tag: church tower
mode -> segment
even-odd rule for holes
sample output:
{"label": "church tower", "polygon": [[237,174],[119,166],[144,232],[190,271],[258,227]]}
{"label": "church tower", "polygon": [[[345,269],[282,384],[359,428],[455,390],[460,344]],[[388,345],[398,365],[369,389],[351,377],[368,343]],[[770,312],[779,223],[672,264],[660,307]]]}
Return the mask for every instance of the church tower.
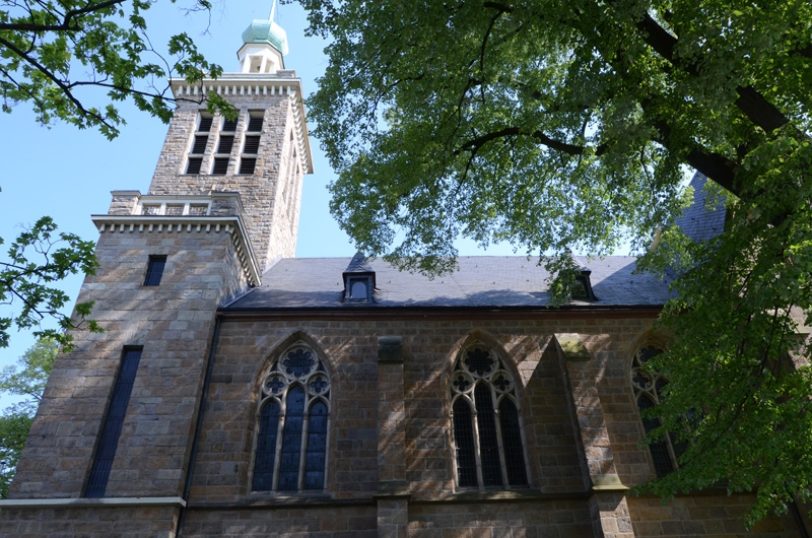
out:
{"label": "church tower", "polygon": [[[108,213],[92,217],[100,233],[96,249],[99,267],[82,285],[78,302],[94,302],[92,316],[104,329],[103,333],[75,332],[75,349],[58,358],[29,437],[9,499],[0,508],[0,535],[122,535],[143,536],[175,536],[185,494],[205,379],[217,344],[218,308],[261,283],[261,274],[280,258],[294,256],[304,174],[313,172],[300,79],[283,65],[288,48],[286,34],[273,20],[254,20],[245,31],[238,55],[240,71],[196,83],[170,81],[177,105],[148,191],[114,190]],[[207,96],[219,95],[234,107],[233,115],[207,109]],[[28,523],[38,521],[36,530]]]}

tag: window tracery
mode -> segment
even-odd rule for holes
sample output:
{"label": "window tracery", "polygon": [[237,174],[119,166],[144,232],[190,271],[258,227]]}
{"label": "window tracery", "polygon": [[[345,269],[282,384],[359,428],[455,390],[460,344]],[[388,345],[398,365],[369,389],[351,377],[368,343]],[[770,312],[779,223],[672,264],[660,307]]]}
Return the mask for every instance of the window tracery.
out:
{"label": "window tracery", "polygon": [[325,481],[327,439],[329,418],[330,380],[325,368],[314,350],[304,343],[296,343],[288,348],[274,364],[262,382],[252,485],[252,491],[267,491],[294,492],[323,489]]}
{"label": "window tracery", "polygon": [[[659,348],[649,346],[640,349],[634,356],[632,366],[632,384],[635,398],[638,408],[641,412],[641,418],[646,435],[661,426],[660,421],[655,417],[645,417],[645,410],[655,407],[661,401],[663,388],[667,385],[667,380],[657,373],[649,370],[644,367],[649,360],[663,352]],[[662,477],[672,472],[678,467],[677,462],[680,450],[673,442],[670,433],[666,432],[664,437],[648,445],[657,476]]]}
{"label": "window tracery", "polygon": [[457,358],[451,383],[452,413],[458,487],[466,488],[506,487],[527,485],[527,475],[519,415],[519,409],[513,377],[505,368],[501,359],[488,347],[480,343],[475,343],[466,347]]}

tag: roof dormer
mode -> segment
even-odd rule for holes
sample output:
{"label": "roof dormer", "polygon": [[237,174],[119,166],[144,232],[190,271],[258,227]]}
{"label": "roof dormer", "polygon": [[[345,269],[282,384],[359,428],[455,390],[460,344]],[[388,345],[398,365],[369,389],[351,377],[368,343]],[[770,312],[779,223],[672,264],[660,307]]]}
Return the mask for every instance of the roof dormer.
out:
{"label": "roof dormer", "polygon": [[370,267],[368,258],[359,252],[354,256],[343,274],[344,287],[343,300],[346,303],[373,303],[376,280],[375,282],[375,273]]}

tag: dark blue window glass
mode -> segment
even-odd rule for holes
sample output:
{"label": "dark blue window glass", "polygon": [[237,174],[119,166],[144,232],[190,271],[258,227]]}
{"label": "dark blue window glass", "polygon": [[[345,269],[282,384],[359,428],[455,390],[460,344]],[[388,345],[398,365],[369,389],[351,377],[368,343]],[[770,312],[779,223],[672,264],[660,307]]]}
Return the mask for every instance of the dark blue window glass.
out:
{"label": "dark blue window glass", "polygon": [[160,283],[167,259],[167,256],[149,256],[147,271],[144,282],[144,286],[158,286]]}
{"label": "dark blue window glass", "polygon": [[99,438],[85,491],[85,497],[103,497],[105,492],[117,447],[138,367],[142,351],[142,347],[126,347],[123,352],[119,371],[114,386],[110,402],[101,429],[101,434]]}
{"label": "dark blue window glass", "polygon": [[287,394],[284,426],[280,458],[279,477],[277,489],[281,491],[298,491],[298,480],[300,464],[301,445],[304,417],[305,391],[298,385],[289,390]]}
{"label": "dark blue window glass", "polygon": [[500,422],[508,481],[509,485],[526,485],[527,481],[523,447],[521,440],[518,411],[512,400],[504,396],[499,405]]}
{"label": "dark blue window glass", "polygon": [[260,426],[257,434],[253,491],[269,491],[294,492],[320,490],[324,489],[326,478],[326,457],[329,417],[330,380],[322,363],[315,351],[302,341],[290,346],[272,366],[261,383]]}
{"label": "dark blue window glass", "polygon": [[308,420],[308,426],[306,456],[303,489],[322,489],[324,485],[328,413],[328,409],[325,403],[321,401],[317,401],[311,405]]}
{"label": "dark blue window glass", "polygon": [[255,459],[252,489],[256,491],[271,490],[273,485],[273,476],[280,409],[279,403],[275,400],[269,399],[264,403],[260,412],[258,438]]}
{"label": "dark blue window glass", "polygon": [[475,402],[477,413],[477,423],[479,431],[480,447],[480,454],[483,482],[485,486],[502,485],[501,468],[494,410],[490,386],[485,383],[479,383],[475,390]]}
{"label": "dark blue window glass", "polygon": [[458,480],[461,487],[476,487],[478,482],[477,478],[472,416],[471,409],[466,400],[459,398],[455,401],[453,408],[454,417],[453,418]]}

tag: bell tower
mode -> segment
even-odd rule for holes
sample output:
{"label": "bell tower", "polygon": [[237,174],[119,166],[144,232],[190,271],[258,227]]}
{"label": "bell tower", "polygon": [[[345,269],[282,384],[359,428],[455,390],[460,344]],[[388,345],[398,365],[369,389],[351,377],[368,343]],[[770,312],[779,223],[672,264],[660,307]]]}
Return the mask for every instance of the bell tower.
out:
{"label": "bell tower", "polygon": [[[241,71],[237,73],[226,73],[219,79],[190,84],[184,80],[173,80],[172,87],[177,105],[148,193],[132,201],[132,211],[166,211],[155,206],[178,196],[206,196],[237,192],[242,206],[241,215],[259,272],[263,271],[281,257],[292,257],[295,253],[303,174],[312,173],[313,168],[300,81],[294,71],[284,69],[284,56],[289,51],[286,33],[273,19],[275,8],[269,20],[254,20],[242,34],[243,42],[237,54]],[[206,108],[207,97],[215,94],[225,99],[235,108],[233,116],[218,112],[212,113]]]}
{"label": "bell tower", "polygon": [[[127,522],[130,535],[174,537],[187,499],[187,480],[205,379],[218,339],[218,308],[251,287],[260,285],[263,272],[281,258],[295,254],[303,175],[313,171],[300,79],[283,65],[288,48],[286,33],[272,18],[254,21],[245,30],[238,56],[240,71],[198,82],[170,81],[177,105],[147,193],[136,190],[115,190],[107,213],[91,216],[100,233],[96,248],[99,268],[83,282],[78,302],[94,302],[92,316],[105,331],[101,333],[74,332],[74,349],[58,357],[35,419],[8,500],[0,502],[0,536],[32,535],[29,521],[41,521],[36,535],[112,536],[121,533],[114,521]],[[217,94],[233,107],[229,114],[208,109],[208,99]]]}

